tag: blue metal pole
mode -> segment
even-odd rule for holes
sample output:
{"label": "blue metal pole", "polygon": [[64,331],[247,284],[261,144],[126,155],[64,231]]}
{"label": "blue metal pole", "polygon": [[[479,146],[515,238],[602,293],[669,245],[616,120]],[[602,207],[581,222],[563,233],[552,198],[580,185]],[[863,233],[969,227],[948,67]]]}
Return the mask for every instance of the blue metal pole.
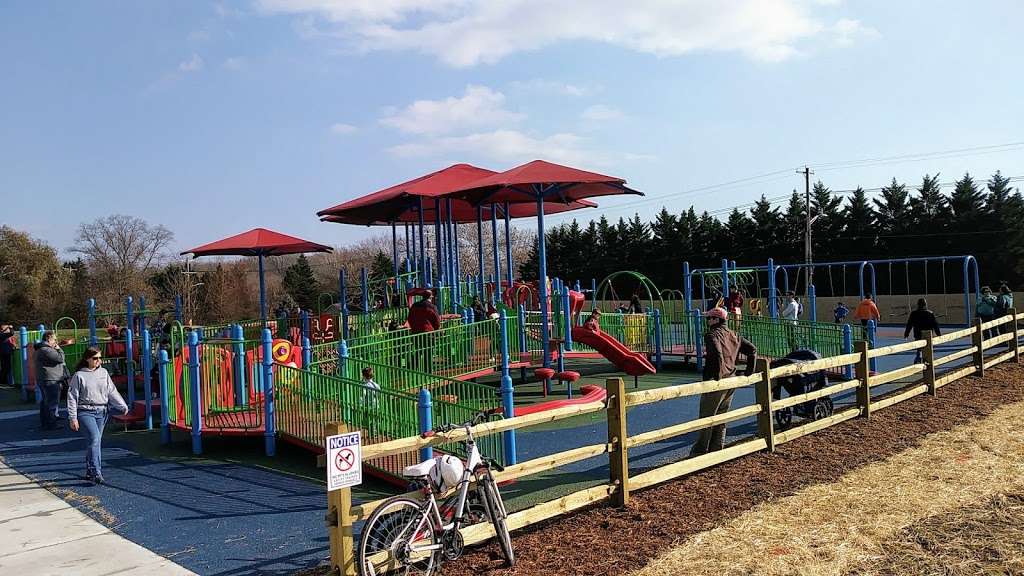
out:
{"label": "blue metal pole", "polygon": [[339,301],[341,316],[341,334],[343,339],[347,339],[349,336],[349,316],[347,304],[346,270],[343,268],[339,270]]}
{"label": "blue metal pole", "polygon": [[395,221],[391,222],[393,251],[392,252],[393,267],[393,271],[395,282],[395,289],[397,290],[398,286],[399,270],[399,264],[397,240],[397,226]]}
{"label": "blue metal pole", "polygon": [[258,256],[259,295],[259,301],[261,320],[264,326],[266,326],[267,322],[266,290],[264,272],[264,256],[261,252]]}
{"label": "blue metal pole", "polygon": [[597,284],[596,279],[592,277],[591,282],[591,291],[592,309],[596,309],[598,307],[598,303]]}
{"label": "blue metal pole", "polygon": [[694,341],[696,362],[698,372],[703,371],[704,359],[702,327],[702,318],[699,310],[693,310],[692,315],[694,326],[695,336]]}
{"label": "blue metal pole", "polygon": [[[843,324],[843,354],[851,354],[853,351],[852,330],[849,324]],[[854,376],[854,369],[852,365],[847,365],[844,369],[844,375],[847,380],[852,380]]]}
{"label": "blue metal pole", "polygon": [[776,269],[773,258],[768,258],[768,265],[769,272],[768,279],[768,307],[770,317],[774,319],[778,317],[776,278]]}
{"label": "blue metal pole", "polygon": [[309,339],[310,335],[310,322],[308,313],[304,310],[300,313],[301,329],[301,335],[303,339]]}
{"label": "blue metal pole", "polygon": [[126,357],[127,389],[128,395],[127,402],[130,410],[134,406],[135,398],[135,370],[133,332],[132,328],[127,328],[125,334]]}
{"label": "blue metal pole", "polygon": [[411,228],[412,267],[416,272],[416,284],[420,286],[421,282],[422,271],[419,261],[417,243],[416,223],[412,223]]}
{"label": "blue metal pole", "polygon": [[426,257],[426,247],[424,231],[424,218],[423,197],[418,197],[418,221],[419,227],[418,231],[419,241],[419,259],[421,274],[421,285],[428,285],[428,261]]}
{"label": "blue metal pole", "polygon": [[817,321],[816,303],[816,290],[815,285],[811,284],[808,288],[808,295],[810,311],[810,321],[815,322]]}
{"label": "blue metal pole", "polygon": [[[417,408],[418,419],[420,434],[425,433],[433,429],[432,418],[432,405],[431,394],[429,390],[425,388],[421,388],[418,395]],[[420,460],[423,461],[429,460],[433,457],[432,452],[432,448],[428,446],[420,449]]]}
{"label": "blue metal pole", "polygon": [[126,299],[126,327],[134,331],[135,330],[134,321],[134,302],[132,297],[128,296]]}
{"label": "blue metal pole", "polygon": [[262,336],[264,383],[264,422],[265,452],[267,456],[274,456],[276,449],[276,437],[274,392],[272,346],[272,336],[270,330],[264,328]]}
{"label": "blue metal pole", "polygon": [[347,373],[346,371],[347,367],[347,361],[349,357],[349,352],[346,340],[340,340],[338,344],[338,354],[339,358],[338,365],[338,377],[345,377]]}
{"label": "blue metal pole", "polygon": [[368,274],[367,270],[364,266],[361,270],[361,275],[360,282],[362,294],[362,311],[365,313],[370,311],[369,304],[368,281]]}
{"label": "blue metal pole", "polygon": [[312,358],[312,348],[310,339],[307,337],[303,337],[302,343],[303,363],[302,369],[307,371],[311,370]]}
{"label": "blue metal pole", "polygon": [[656,308],[653,312],[655,348],[656,368],[661,371],[663,354],[662,343],[663,334],[662,336],[661,314],[659,310]]}
{"label": "blue metal pole", "polygon": [[246,390],[246,383],[245,379],[246,371],[246,360],[244,346],[244,333],[241,324],[235,324],[231,326],[234,343],[234,356],[233,360],[234,384],[234,406],[239,407],[248,405],[248,396]]}
{"label": "blue metal pole", "polygon": [[98,342],[97,336],[96,319],[96,305],[94,299],[90,298],[87,302],[87,321],[88,325],[90,346],[96,346]]}
{"label": "blue metal pole", "polygon": [[427,287],[434,287],[433,267],[433,263],[431,257],[427,256],[425,259],[424,265],[426,282]]}
{"label": "blue metal pole", "polygon": [[151,336],[148,329],[144,328],[142,332],[142,349],[141,353],[143,374],[143,379],[145,403],[146,426],[149,431],[153,428],[152,415],[152,384],[151,377],[152,345]]}
{"label": "blue metal pole", "polygon": [[22,401],[28,401],[29,369],[29,340],[28,331],[25,326],[21,326],[19,330],[19,351],[21,358],[21,391]]}
{"label": "blue metal pole", "polygon": [[504,212],[504,223],[506,262],[506,271],[508,286],[511,287],[514,282],[514,273],[512,255],[510,224],[510,218],[509,202],[505,202],[503,206]]}
{"label": "blue metal pole", "polygon": [[565,350],[572,351],[573,349],[573,345],[571,333],[572,327],[572,323],[570,307],[570,300],[568,290],[565,290],[563,285],[563,289],[561,292],[562,300]]}
{"label": "blue metal pole", "polygon": [[497,217],[496,212],[497,208],[495,204],[491,204],[491,219],[492,245],[495,281],[495,289],[493,295],[492,301],[496,302],[500,302],[501,266],[498,236]]}
{"label": "blue metal pole", "polygon": [[724,301],[727,297],[729,292],[729,263],[728,259],[722,258],[722,291],[721,296]]}
{"label": "blue metal pole", "polygon": [[485,270],[484,266],[483,229],[482,223],[483,207],[477,205],[477,225],[478,247],[478,295],[481,301],[485,298],[484,279]]}
{"label": "blue metal pole", "polygon": [[[507,319],[505,311],[501,309],[499,321],[502,351],[501,360],[501,382],[500,389],[505,419],[514,417],[514,388],[509,369],[509,338],[507,328]],[[517,463],[515,430],[509,430],[503,433],[504,452],[506,465],[511,465]]]}
{"label": "blue metal pole", "polygon": [[190,393],[192,453],[197,455],[202,454],[202,412],[201,399],[200,366],[198,347],[199,343],[197,331],[190,331],[188,337],[189,358],[188,362]]}
{"label": "blue metal pole", "polygon": [[963,261],[963,275],[964,297],[965,321],[965,325],[969,326],[971,322],[971,300],[969,294],[969,262],[968,257],[965,257]]}
{"label": "blue metal pole", "polygon": [[410,237],[409,224],[405,222],[403,226],[405,235],[405,269],[406,273],[411,272],[411,266],[410,243]]}
{"label": "blue metal pole", "polygon": [[158,379],[160,390],[161,414],[161,444],[168,444],[171,440],[171,435],[169,425],[169,412],[171,408],[169,405],[169,396],[167,384],[166,367],[169,362],[168,354],[166,350],[160,350],[158,375]]}
{"label": "blue metal pole", "polygon": [[690,265],[688,261],[684,261],[683,266],[683,289],[685,305],[685,312],[689,314],[692,309],[692,289],[691,280]]}
{"label": "blue metal pole", "polygon": [[[874,320],[869,320],[867,326],[867,335],[870,349],[876,348],[876,324]],[[877,371],[877,358],[871,358],[870,363],[870,369],[873,373]]]}
{"label": "blue metal pole", "polygon": [[146,301],[144,296],[140,296],[139,300],[140,302],[139,325],[138,329],[140,333],[146,329],[146,318],[147,314],[146,305]]}
{"label": "blue metal pole", "polygon": [[550,368],[550,332],[548,324],[550,314],[549,310],[547,276],[546,248],[544,224],[544,206],[543,191],[536,185],[534,191],[536,195],[537,207],[538,235],[539,283],[539,301],[541,317],[542,355],[542,367]]}
{"label": "blue metal pole", "polygon": [[443,240],[441,228],[441,199],[435,199],[435,247],[437,271],[438,286],[443,286],[445,281],[444,274],[444,265]]}

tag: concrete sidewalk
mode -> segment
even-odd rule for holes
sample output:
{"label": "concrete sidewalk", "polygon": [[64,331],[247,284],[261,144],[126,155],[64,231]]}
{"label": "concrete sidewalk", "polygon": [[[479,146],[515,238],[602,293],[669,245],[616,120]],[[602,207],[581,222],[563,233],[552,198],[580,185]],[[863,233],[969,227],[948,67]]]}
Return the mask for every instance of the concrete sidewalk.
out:
{"label": "concrete sidewalk", "polygon": [[0,574],[56,575],[60,574],[93,575],[121,574],[128,575],[190,575],[194,573],[114,533],[27,477],[17,472],[0,459],[0,534]]}

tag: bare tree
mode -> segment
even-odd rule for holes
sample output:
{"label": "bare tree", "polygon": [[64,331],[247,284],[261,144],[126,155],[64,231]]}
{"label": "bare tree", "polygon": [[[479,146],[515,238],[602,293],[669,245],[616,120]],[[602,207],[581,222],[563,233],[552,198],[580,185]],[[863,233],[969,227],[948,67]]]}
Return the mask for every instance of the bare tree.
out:
{"label": "bare tree", "polygon": [[145,280],[165,258],[168,249],[174,239],[174,234],[162,225],[151,225],[139,218],[125,215],[111,215],[79,226],[71,252],[81,254],[86,263],[92,278],[100,279],[103,285],[95,288],[114,301],[146,288]]}

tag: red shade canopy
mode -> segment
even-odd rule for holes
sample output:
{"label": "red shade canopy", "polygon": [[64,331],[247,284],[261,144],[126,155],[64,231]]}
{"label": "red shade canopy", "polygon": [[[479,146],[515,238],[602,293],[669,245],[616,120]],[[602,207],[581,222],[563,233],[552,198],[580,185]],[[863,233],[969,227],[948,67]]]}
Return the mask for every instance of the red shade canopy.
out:
{"label": "red shade canopy", "polygon": [[451,196],[463,199],[473,204],[501,203],[505,202],[516,203],[535,202],[540,194],[545,201],[572,202],[591,197],[624,194],[644,195],[642,193],[626,187],[624,179],[581,170],[540,160],[535,160],[503,172],[486,176],[452,191]]}
{"label": "red shade canopy", "polygon": [[[430,223],[436,219],[435,200],[480,179],[498,174],[493,171],[466,164],[456,164],[447,168],[379,191],[318,212],[322,221],[339,223],[368,225],[419,221],[419,203],[423,199],[423,220]],[[477,218],[476,207],[463,200],[452,199],[452,215],[456,222],[475,222]],[[590,207],[597,207],[595,203],[585,201],[579,202],[570,201],[545,206],[545,214],[551,214]],[[511,218],[530,217],[536,216],[536,208],[532,206],[516,206],[509,209]],[[490,220],[490,210],[485,205],[483,217]],[[447,215],[447,207],[442,202],[442,217]]]}
{"label": "red shade canopy", "polygon": [[195,257],[221,255],[258,256],[272,256],[318,252],[329,252],[333,250],[328,246],[312,242],[263,228],[258,228],[182,252],[182,255],[191,254]]}

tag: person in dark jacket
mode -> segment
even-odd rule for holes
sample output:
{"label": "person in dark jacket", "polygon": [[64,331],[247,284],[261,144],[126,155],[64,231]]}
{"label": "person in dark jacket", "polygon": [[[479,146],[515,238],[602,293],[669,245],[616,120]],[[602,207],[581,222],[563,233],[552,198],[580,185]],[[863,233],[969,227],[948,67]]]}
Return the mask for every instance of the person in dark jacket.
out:
{"label": "person in dark jacket", "polygon": [[[931,331],[935,337],[941,335],[941,329],[934,313],[928,309],[927,301],[923,298],[920,298],[917,303],[917,308],[909,314],[905,331],[904,338],[907,338],[913,331],[913,340],[922,340],[924,331]],[[914,362],[916,364],[921,362],[922,352],[918,348]]]}
{"label": "person in dark jacket", "polygon": [[437,309],[433,301],[433,293],[428,291],[423,298],[412,305],[409,310],[407,318],[407,322],[411,333],[415,334],[434,331],[440,329],[441,325],[441,319]]}
{"label": "person in dark jacket", "polygon": [[629,307],[627,313],[632,314],[644,314],[644,308],[642,304],[638,295],[634,294],[631,298]]}
{"label": "person in dark jacket", "polygon": [[[736,372],[736,364],[740,355],[744,356],[747,376],[754,373],[757,350],[752,343],[738,335],[727,327],[727,311],[722,308],[713,308],[706,313],[709,328],[704,337],[704,365],[702,377],[703,381],[720,380],[734,376]],[[705,418],[728,412],[735,389],[703,393],[700,398],[699,418]],[[690,456],[696,456],[723,449],[726,432],[726,424],[722,424],[701,430],[698,440],[691,450]]]}
{"label": "person in dark jacket", "polygon": [[488,316],[486,308],[477,296],[474,296],[471,304],[471,308],[473,312],[473,321],[478,322],[485,320]]}
{"label": "person in dark jacket", "polygon": [[54,332],[48,331],[43,334],[43,340],[34,345],[34,353],[36,384],[42,392],[42,400],[39,407],[40,411],[41,429],[46,430],[58,429],[57,418],[62,383],[68,376],[64,353],[57,343]]}
{"label": "person in dark jacket", "polygon": [[13,355],[15,347],[14,338],[14,331],[12,326],[8,324],[4,324],[0,326],[0,385],[13,385],[13,372],[12,367]]}

